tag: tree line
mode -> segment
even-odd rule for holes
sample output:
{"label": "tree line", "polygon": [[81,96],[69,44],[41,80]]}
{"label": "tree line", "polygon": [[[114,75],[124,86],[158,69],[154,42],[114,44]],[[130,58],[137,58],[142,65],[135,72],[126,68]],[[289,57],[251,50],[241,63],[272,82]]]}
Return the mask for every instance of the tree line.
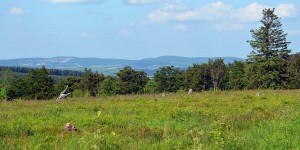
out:
{"label": "tree line", "polygon": [[249,55],[247,61],[234,61],[233,63],[225,64],[222,58],[210,60],[206,63],[200,64],[194,64],[183,71],[179,67],[169,66],[160,67],[154,74],[153,78],[148,78],[146,73],[141,70],[134,70],[128,65],[115,74],[117,76],[106,76],[97,72],[93,72],[89,69],[85,69],[81,76],[75,76],[56,82],[49,76],[49,71],[43,67],[39,69],[30,69],[28,77],[13,80],[8,76],[3,77],[4,81],[0,93],[0,99],[15,99],[19,98],[24,99],[50,99],[54,98],[68,85],[73,97],[87,97],[91,96],[131,94],[156,93],[186,91],[189,89],[196,91],[213,90],[231,90],[254,89],[299,89],[300,73],[300,53],[290,54],[292,52],[288,48],[289,42],[286,41],[287,34],[281,29],[282,25],[279,18],[274,13],[275,9],[263,9],[263,17],[261,21],[262,25],[259,29],[251,30],[252,40],[248,41],[253,50]]}
{"label": "tree line", "polygon": [[[84,73],[81,71],[70,70],[66,70],[58,69],[51,68],[46,70],[48,71],[49,75],[64,76],[80,76]],[[8,70],[12,72],[21,73],[29,73],[32,68],[25,67],[13,66],[0,66],[0,72],[2,72]]]}

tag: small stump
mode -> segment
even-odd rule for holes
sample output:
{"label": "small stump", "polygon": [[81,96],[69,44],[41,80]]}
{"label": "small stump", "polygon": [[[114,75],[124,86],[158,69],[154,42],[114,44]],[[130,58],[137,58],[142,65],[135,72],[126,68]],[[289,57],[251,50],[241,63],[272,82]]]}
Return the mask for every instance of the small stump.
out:
{"label": "small stump", "polygon": [[188,94],[192,94],[193,90],[191,89],[189,89]]}
{"label": "small stump", "polygon": [[77,131],[78,130],[75,126],[70,123],[67,123],[65,127],[65,131]]}

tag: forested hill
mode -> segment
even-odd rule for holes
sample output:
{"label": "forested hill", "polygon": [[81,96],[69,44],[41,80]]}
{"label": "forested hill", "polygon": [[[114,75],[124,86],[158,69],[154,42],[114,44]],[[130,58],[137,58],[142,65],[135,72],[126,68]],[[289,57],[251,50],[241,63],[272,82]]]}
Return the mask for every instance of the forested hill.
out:
{"label": "forested hill", "polygon": [[[60,76],[80,76],[84,73],[82,71],[68,70],[55,69],[51,68],[52,69],[47,69],[47,70],[49,74],[49,75]],[[32,68],[33,69],[35,68],[27,67],[11,66],[0,66],[0,74],[1,76],[1,72],[9,71],[17,73],[21,73],[28,74]]]}
{"label": "forested hill", "polygon": [[[137,70],[144,70],[148,75],[152,75],[159,67],[166,66],[171,66],[180,67],[182,70],[195,63],[197,64],[207,63],[209,59],[216,59],[216,57],[189,57],[167,56],[162,56],[155,58],[147,58],[139,60],[114,59],[94,58],[88,58],[66,57],[40,58],[28,58],[14,59],[0,60],[0,66],[9,66],[32,67],[40,67],[44,65],[47,68],[63,69],[78,70],[82,71],[85,68],[90,68],[94,71],[98,71],[105,74],[109,75],[113,75],[121,69],[126,66],[130,66]],[[220,57],[224,59],[224,63],[232,62],[235,60],[243,60],[242,58],[232,57]]]}

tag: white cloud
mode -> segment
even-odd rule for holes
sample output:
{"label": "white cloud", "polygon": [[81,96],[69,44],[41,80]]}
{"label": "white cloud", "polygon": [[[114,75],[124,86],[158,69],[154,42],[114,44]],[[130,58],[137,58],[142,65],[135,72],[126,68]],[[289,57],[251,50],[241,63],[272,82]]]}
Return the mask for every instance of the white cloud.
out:
{"label": "white cloud", "polygon": [[187,6],[184,5],[186,4],[180,3],[167,3],[160,9],[158,9],[154,11],[149,13],[148,15],[148,19],[155,22],[163,22],[165,21],[174,19],[176,15],[176,12],[179,12],[187,10]]}
{"label": "white cloud", "polygon": [[48,0],[48,2],[55,3],[76,3],[87,2],[90,0]]}
{"label": "white cloud", "polygon": [[53,3],[87,3],[98,2],[102,2],[105,0],[47,0],[48,2]]}
{"label": "white cloud", "polygon": [[158,2],[158,0],[128,0],[128,3],[135,5],[140,4],[148,4]]}
{"label": "white cloud", "polygon": [[166,11],[162,10],[157,10],[148,14],[148,19],[152,21],[158,22],[162,22],[172,19],[174,16],[175,15],[171,12]]}
{"label": "white cloud", "polygon": [[222,2],[217,2],[209,4],[208,4],[202,7],[194,9],[189,8],[183,4],[178,3],[174,4],[165,4],[163,8],[152,12],[148,14],[148,18],[153,21],[159,21],[174,20],[181,21],[202,20],[212,20],[220,17],[224,17],[228,15],[228,12],[232,11],[231,10],[231,5],[228,5]]}
{"label": "white cloud", "polygon": [[202,16],[202,13],[199,11],[187,11],[182,13],[181,13],[175,16],[177,17],[174,17],[178,20],[182,21],[193,20],[199,20],[200,18],[204,18],[209,19],[211,18],[207,16],[206,18],[203,14]]}
{"label": "white cloud", "polygon": [[176,11],[183,11],[188,9],[188,7],[183,3],[178,2],[176,3],[168,3],[164,4],[163,9],[162,7],[163,10]]}
{"label": "white cloud", "polygon": [[28,12],[23,9],[18,7],[12,7],[9,12],[11,15],[21,15],[26,13]]}
{"label": "white cloud", "polygon": [[[196,8],[188,8],[185,4],[181,3],[167,3],[161,8],[149,13],[147,18],[151,21],[158,22],[162,22],[170,20],[183,21],[212,21],[231,20],[242,23],[257,21],[261,19],[262,15],[262,10],[265,8],[273,8],[273,7],[265,5],[260,4],[255,2],[250,4],[243,8],[235,9],[229,4],[226,4],[220,1],[218,2],[212,3]],[[296,7],[292,4],[280,4],[275,7],[275,14],[282,18],[294,17],[298,15]]]}
{"label": "white cloud", "polygon": [[[261,19],[262,15],[262,10],[265,8],[274,8],[274,7],[265,5],[263,5],[256,3],[252,3],[247,6],[247,7],[239,9],[235,12],[235,16],[241,21],[244,22],[248,22],[257,21]],[[297,16],[297,10],[294,4],[279,4],[279,5],[275,7],[275,12],[276,15],[281,18],[288,18]]]}
{"label": "white cloud", "polygon": [[261,19],[262,15],[262,11],[264,8],[268,8],[268,6],[266,6],[259,4],[255,2],[253,3],[252,3],[245,7],[246,8],[241,8],[235,11],[235,14],[234,12],[233,17],[235,17],[239,19],[240,21],[245,22],[250,22],[255,21]]}
{"label": "white cloud", "polygon": [[80,38],[86,39],[90,37],[89,33],[85,32],[81,32],[79,36],[80,36]]}
{"label": "white cloud", "polygon": [[275,13],[278,14],[279,17],[283,18],[287,18],[294,17],[298,15],[297,12],[297,11],[296,7],[292,4],[281,4],[277,6],[275,10]]}
{"label": "white cloud", "polygon": [[179,24],[175,26],[174,25],[174,30],[179,31],[187,31],[188,29],[185,25]]}

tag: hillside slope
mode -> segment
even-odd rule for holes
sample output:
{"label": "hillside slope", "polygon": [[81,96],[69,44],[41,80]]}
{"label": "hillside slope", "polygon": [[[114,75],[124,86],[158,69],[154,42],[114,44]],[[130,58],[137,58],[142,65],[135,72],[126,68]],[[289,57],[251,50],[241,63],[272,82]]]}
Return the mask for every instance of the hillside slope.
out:
{"label": "hillside slope", "polygon": [[[159,67],[171,65],[185,69],[190,66],[194,63],[198,63],[199,64],[208,62],[209,59],[215,59],[218,57],[190,57],[168,56],[160,56],[162,57],[151,58],[147,58],[139,60],[114,59],[100,58],[88,58],[66,57],[40,58],[28,58],[12,59],[0,60],[0,66],[10,66],[33,67],[40,67],[43,65],[47,68],[63,69],[82,70],[85,68],[90,68],[94,71],[97,71],[106,74],[114,74],[125,66],[130,66],[137,70],[144,70],[150,75],[154,73]],[[220,57],[223,58],[225,63],[229,63],[235,60],[243,60],[242,58],[232,57]]]}

